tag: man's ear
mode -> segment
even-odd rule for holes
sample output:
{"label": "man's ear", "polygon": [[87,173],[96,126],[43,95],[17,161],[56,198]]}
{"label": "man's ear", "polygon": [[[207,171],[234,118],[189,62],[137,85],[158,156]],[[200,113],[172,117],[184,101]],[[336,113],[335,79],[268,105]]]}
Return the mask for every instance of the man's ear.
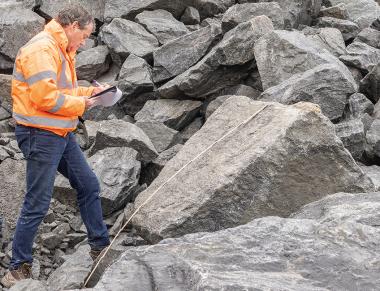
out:
{"label": "man's ear", "polygon": [[74,21],[72,24],[72,26],[75,30],[76,27],[76,29],[80,29],[80,27],[78,21]]}

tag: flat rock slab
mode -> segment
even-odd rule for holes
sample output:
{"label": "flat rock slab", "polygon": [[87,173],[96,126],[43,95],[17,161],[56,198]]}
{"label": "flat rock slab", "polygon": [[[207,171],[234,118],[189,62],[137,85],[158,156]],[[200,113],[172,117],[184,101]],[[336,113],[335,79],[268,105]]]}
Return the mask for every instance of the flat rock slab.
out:
{"label": "flat rock slab", "polygon": [[[133,221],[141,236],[150,241],[157,242],[163,238],[180,236],[189,233],[217,230],[243,224],[255,218],[271,215],[287,216],[302,206],[328,194],[341,191],[352,192],[361,192],[374,189],[374,185],[358,166],[335,134],[333,125],[326,117],[314,111],[314,105],[307,103],[291,106],[255,101],[245,97],[235,96],[225,101],[196,134],[191,137],[176,156],[168,162],[160,174],[146,190],[138,195],[135,201],[136,209],[157,190],[152,199],[140,209]],[[255,114],[254,118],[213,146],[200,157],[195,159],[201,153],[234,128]],[[180,169],[190,161],[192,162],[177,174]],[[164,183],[164,187],[157,189]]]}
{"label": "flat rock slab", "polygon": [[[376,263],[379,259],[380,243],[379,217],[380,205],[380,193],[346,194],[331,195],[320,202],[305,206],[305,210],[295,218],[268,217],[257,219],[245,225],[212,233],[197,233],[174,239],[167,239],[156,245],[131,249],[126,252],[107,270],[94,290],[111,290],[120,291],[127,286],[136,291],[171,290],[284,290],[289,291],[320,290],[376,290],[380,283],[379,275],[380,266]],[[341,279],[344,271],[344,280]]]}

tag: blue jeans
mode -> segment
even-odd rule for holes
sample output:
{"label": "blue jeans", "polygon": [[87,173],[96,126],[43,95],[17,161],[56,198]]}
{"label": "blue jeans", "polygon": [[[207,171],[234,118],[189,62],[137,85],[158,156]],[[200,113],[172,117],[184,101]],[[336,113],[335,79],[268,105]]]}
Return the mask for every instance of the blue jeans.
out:
{"label": "blue jeans", "polygon": [[24,263],[32,263],[32,246],[38,227],[48,211],[51,199],[57,170],[68,179],[71,185],[77,192],[77,199],[82,219],[87,229],[89,243],[92,249],[99,250],[110,244],[106,226],[103,221],[101,205],[99,196],[100,188],[98,180],[96,176],[89,166],[79,146],[76,141],[73,133],[69,133],[65,138],[48,131],[35,128],[17,125],[15,132],[18,144],[27,162],[26,177],[27,189],[22,209],[17,223],[13,241],[12,259],[10,265],[10,269],[14,269]]}

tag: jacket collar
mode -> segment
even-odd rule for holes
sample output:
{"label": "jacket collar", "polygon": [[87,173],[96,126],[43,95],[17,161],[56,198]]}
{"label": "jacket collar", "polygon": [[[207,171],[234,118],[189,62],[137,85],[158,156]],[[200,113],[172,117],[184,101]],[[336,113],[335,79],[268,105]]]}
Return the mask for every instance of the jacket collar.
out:
{"label": "jacket collar", "polygon": [[65,32],[63,28],[57,21],[53,19],[45,26],[44,31],[50,34],[55,40],[61,49],[63,53],[71,57],[69,58],[74,58],[75,54],[75,52],[69,53],[66,51],[68,44],[68,39]]}

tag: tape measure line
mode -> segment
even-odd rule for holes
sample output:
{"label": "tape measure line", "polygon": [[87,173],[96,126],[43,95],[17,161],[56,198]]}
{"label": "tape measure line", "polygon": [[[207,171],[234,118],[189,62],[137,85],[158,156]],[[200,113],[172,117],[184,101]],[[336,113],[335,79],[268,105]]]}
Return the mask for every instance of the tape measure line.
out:
{"label": "tape measure line", "polygon": [[109,245],[98,260],[96,264],[87,278],[85,282],[83,287],[86,287],[89,281],[99,265],[102,260],[106,255],[113,244],[123,230],[144,205],[145,205],[154,197],[157,192],[161,189],[169,182],[173,179],[185,168],[191,163],[196,160],[209,150],[216,144],[221,141],[241,126],[247,123],[255,117],[269,105],[266,104],[244,121],[235,127],[205,149],[194,158],[188,162],[183,166],[174,174],[167,180],[156,189],[133,213],[130,217],[125,223],[119,230]]}

